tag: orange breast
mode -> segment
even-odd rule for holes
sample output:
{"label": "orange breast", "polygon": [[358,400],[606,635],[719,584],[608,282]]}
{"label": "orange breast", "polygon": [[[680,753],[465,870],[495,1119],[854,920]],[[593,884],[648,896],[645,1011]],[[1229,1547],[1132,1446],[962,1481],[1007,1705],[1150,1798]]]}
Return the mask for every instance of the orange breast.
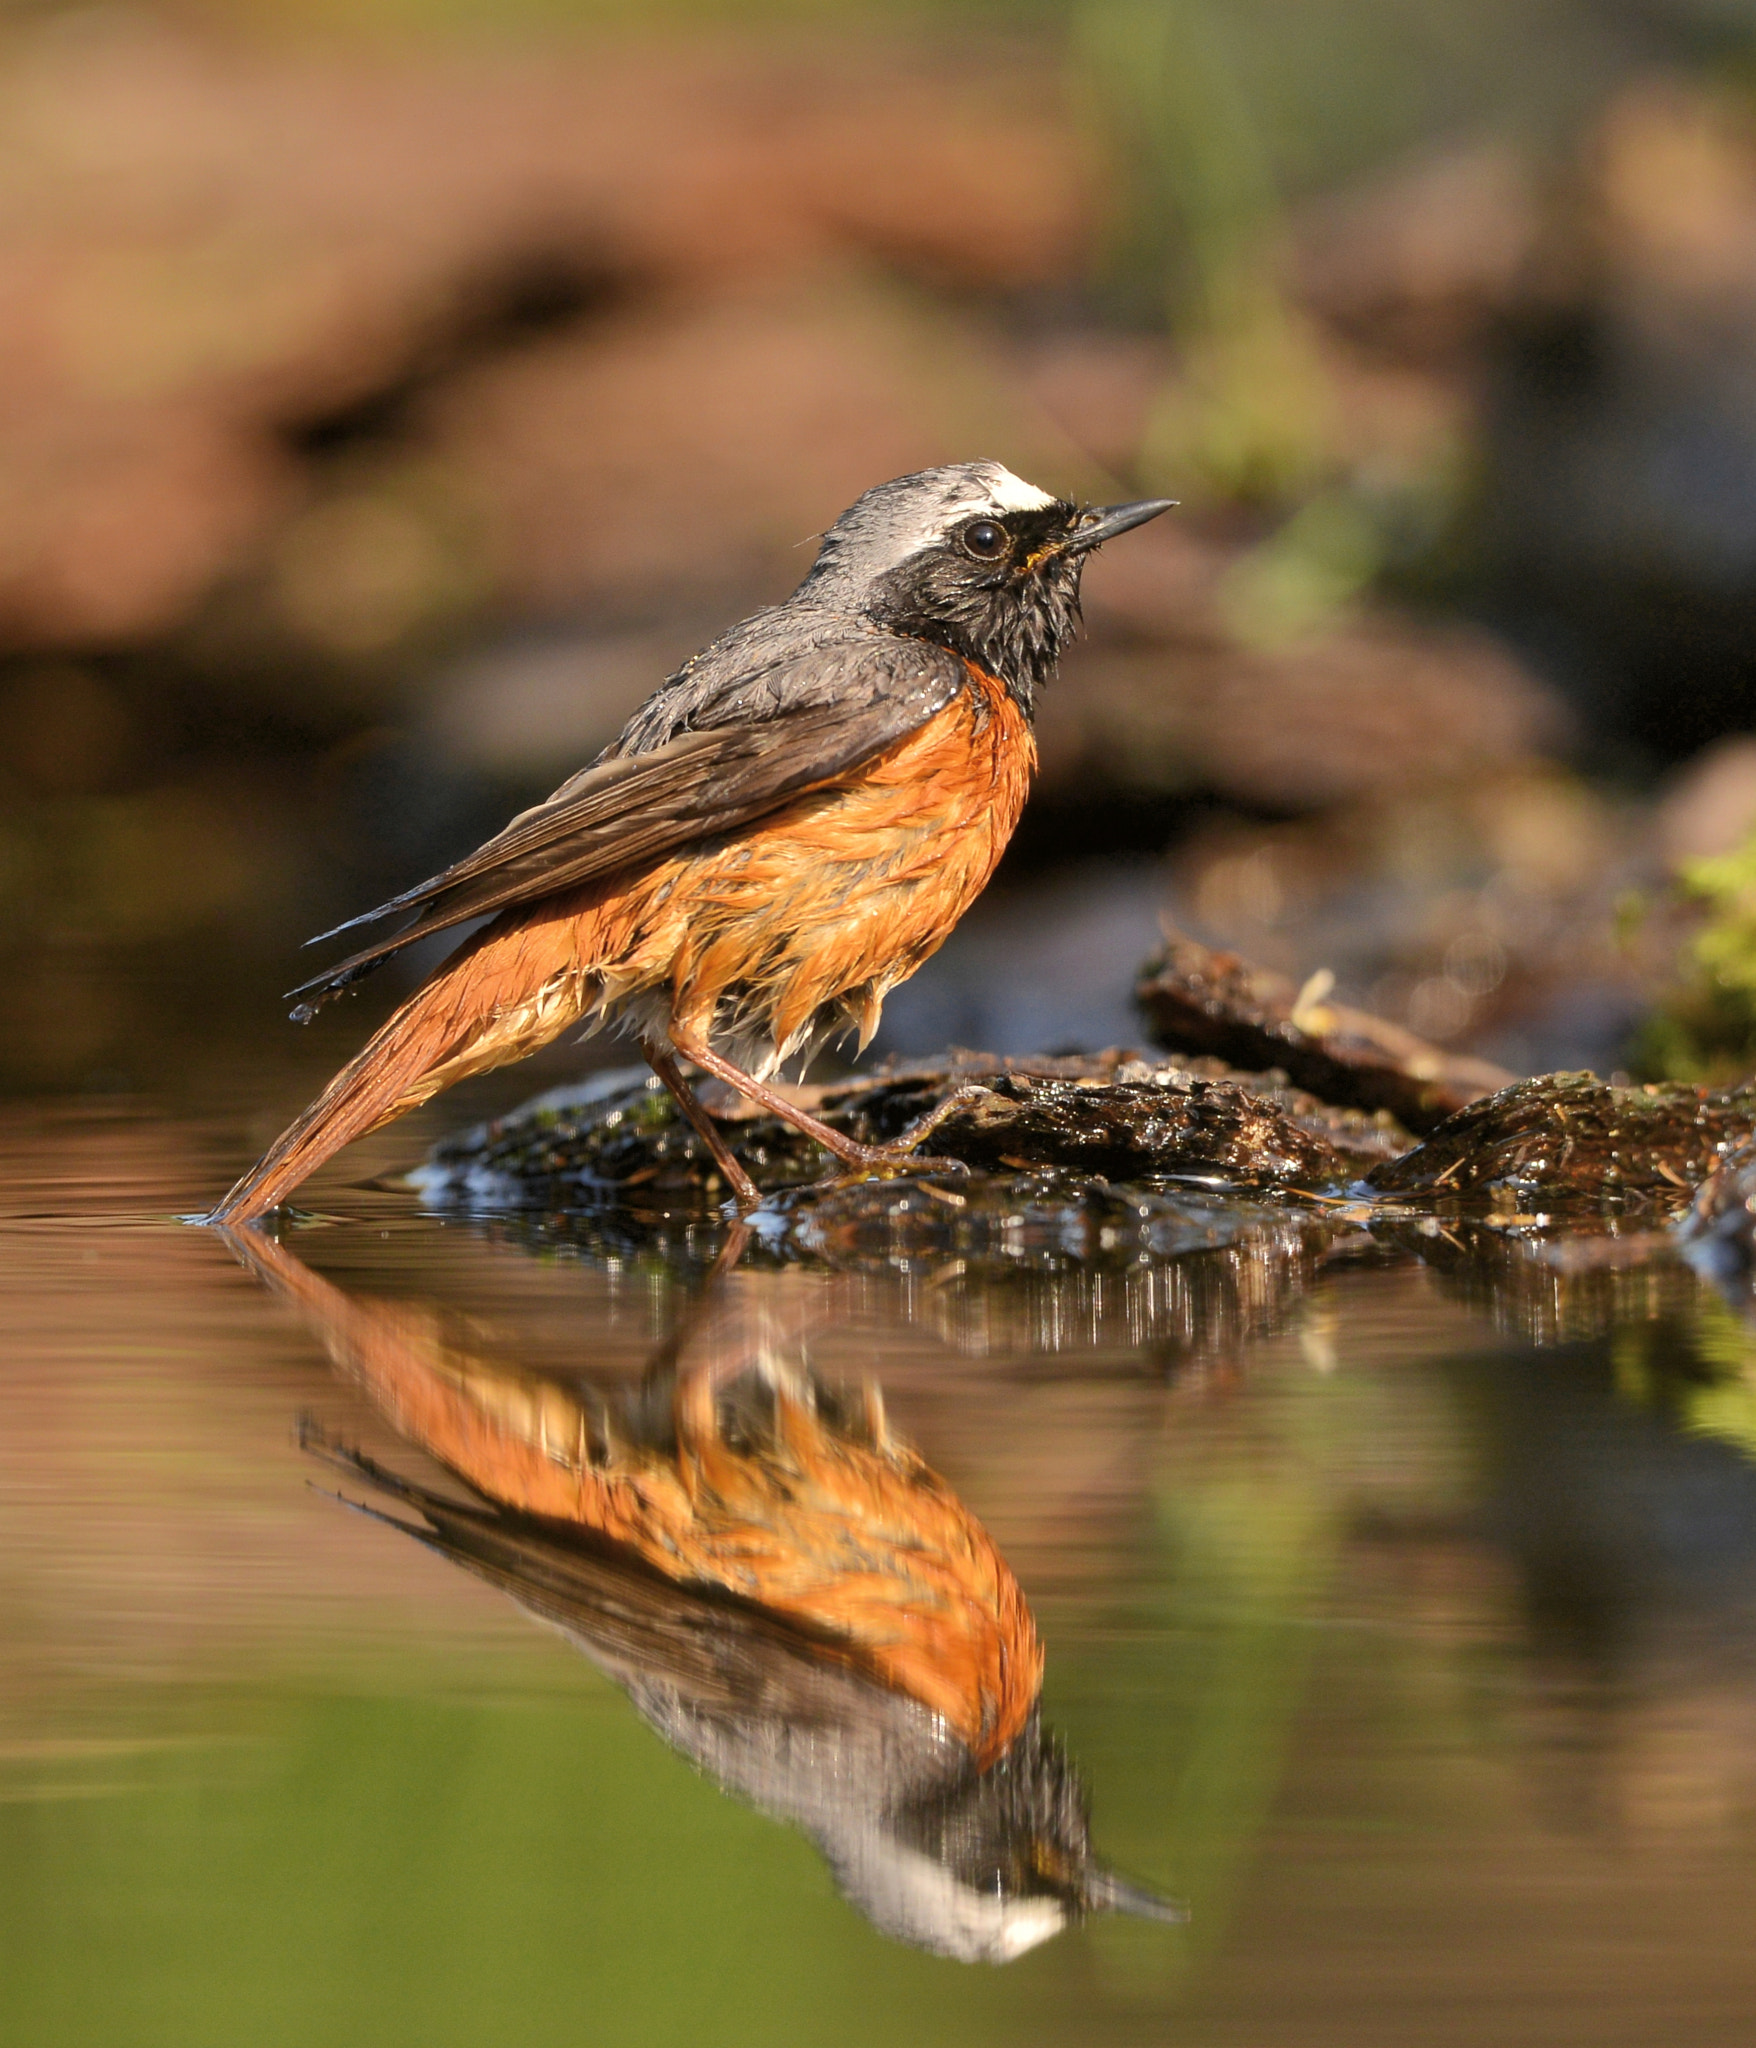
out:
{"label": "orange breast", "polygon": [[866,765],[848,786],[805,797],[726,845],[666,862],[604,912],[613,973],[635,987],[669,983],[676,1019],[693,1030],[708,1031],[728,994],[758,998],[776,1047],[786,1047],[824,1006],[840,1002],[870,1036],[883,996],[936,950],[986,884],[1019,819],[1037,756],[1029,723],[1001,685],[972,667],[970,689],[894,748]]}

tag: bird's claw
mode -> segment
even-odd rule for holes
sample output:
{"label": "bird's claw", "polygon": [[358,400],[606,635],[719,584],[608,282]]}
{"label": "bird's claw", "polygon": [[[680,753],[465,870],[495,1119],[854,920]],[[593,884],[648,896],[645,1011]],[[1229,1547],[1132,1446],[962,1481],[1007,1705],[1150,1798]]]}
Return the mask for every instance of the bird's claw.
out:
{"label": "bird's claw", "polygon": [[845,1163],[842,1169],[811,1185],[816,1192],[842,1191],[868,1182],[937,1175],[964,1177],[971,1171],[967,1163],[958,1159],[917,1154],[911,1151],[883,1148],[875,1157]]}

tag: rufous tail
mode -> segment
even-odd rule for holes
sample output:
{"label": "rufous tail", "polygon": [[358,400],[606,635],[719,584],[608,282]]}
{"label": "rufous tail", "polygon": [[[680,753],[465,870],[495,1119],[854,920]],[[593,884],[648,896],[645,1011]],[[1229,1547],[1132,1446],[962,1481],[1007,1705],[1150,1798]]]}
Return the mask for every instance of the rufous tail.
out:
{"label": "rufous tail", "polygon": [[534,960],[533,952],[550,950],[529,926],[482,932],[397,1011],[209,1214],[207,1222],[234,1226],[249,1222],[282,1202],[307,1177],[349,1143],[416,1106],[467,1074],[484,1072],[536,1050],[577,1020],[586,1005],[588,983],[555,960]]}

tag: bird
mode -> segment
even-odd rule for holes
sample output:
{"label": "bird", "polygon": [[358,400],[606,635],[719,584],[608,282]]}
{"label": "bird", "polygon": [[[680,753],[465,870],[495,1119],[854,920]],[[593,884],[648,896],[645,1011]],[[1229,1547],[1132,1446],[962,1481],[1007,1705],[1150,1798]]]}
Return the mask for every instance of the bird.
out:
{"label": "bird", "polygon": [[938,948],[987,883],[1019,819],[1035,765],[1034,710],[1080,620],[1080,576],[1094,549],[1171,508],[1164,498],[1090,508],[1031,485],[992,459],[927,468],[870,488],[832,523],[797,591],[734,626],[665,681],[595,761],[453,866],[310,942],[316,944],[395,917],[403,923],[292,991],[297,1022],[415,941],[484,918],[206,1217],[233,1228],[274,1209],[338,1150],[461,1080],[531,1054],[574,1026],[631,1033],[745,1209],[761,1195],[684,1074],[684,1062],[790,1122],[852,1172],[902,1171],[929,1131],[917,1127],[889,1146],[862,1144],[789,1101],[772,1079],[842,1034],[870,1043],[886,996]]}

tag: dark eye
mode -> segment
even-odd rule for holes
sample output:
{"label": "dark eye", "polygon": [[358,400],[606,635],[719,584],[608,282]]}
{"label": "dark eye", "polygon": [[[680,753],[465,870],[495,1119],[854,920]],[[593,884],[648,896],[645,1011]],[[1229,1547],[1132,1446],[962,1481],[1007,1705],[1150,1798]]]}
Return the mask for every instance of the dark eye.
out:
{"label": "dark eye", "polygon": [[990,520],[977,520],[965,527],[961,535],[962,544],[968,554],[982,561],[996,561],[1005,554],[1009,545],[1009,536],[1000,526]]}

